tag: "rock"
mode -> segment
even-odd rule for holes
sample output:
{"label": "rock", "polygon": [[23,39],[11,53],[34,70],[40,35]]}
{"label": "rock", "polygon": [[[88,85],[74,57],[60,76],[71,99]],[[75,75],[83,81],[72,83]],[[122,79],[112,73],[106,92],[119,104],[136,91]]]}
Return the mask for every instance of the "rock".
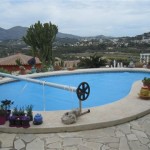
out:
{"label": "rock", "polygon": [[64,124],[72,124],[76,122],[77,118],[75,114],[71,112],[66,112],[62,117],[61,119]]}

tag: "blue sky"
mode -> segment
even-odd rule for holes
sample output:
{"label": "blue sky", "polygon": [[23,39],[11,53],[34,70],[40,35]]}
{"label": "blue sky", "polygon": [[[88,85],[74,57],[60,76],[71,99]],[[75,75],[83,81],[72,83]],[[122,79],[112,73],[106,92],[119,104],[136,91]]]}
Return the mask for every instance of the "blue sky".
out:
{"label": "blue sky", "polygon": [[0,0],[0,27],[7,29],[16,26],[30,27],[30,25],[35,24],[38,20],[43,23],[52,21],[51,22],[59,27],[59,32],[73,34],[81,36],[93,36],[97,35],[116,36],[134,36],[146,32],[150,32],[150,0]]}

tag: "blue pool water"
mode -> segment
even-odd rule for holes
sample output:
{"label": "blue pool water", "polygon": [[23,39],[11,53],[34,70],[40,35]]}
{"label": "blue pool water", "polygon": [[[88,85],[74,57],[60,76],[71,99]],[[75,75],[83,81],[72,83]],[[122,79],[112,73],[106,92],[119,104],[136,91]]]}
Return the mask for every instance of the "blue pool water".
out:
{"label": "blue pool water", "polygon": [[[133,83],[138,80],[142,80],[145,77],[150,77],[150,73],[130,72],[106,72],[102,73],[79,74],[66,75],[54,76],[39,78],[38,79],[50,82],[66,85],[77,87],[80,83],[84,81],[89,83],[91,90],[89,98],[82,103],[84,108],[98,106],[114,102],[128,95],[129,92]],[[79,107],[79,101],[75,92],[71,92],[51,87],[39,85],[38,84],[25,81],[17,81],[19,82],[14,82],[0,85],[0,100],[6,99],[10,99],[14,101],[14,106],[19,106],[17,107],[25,106],[31,104],[33,105],[33,109],[36,110],[64,110],[71,109]]]}

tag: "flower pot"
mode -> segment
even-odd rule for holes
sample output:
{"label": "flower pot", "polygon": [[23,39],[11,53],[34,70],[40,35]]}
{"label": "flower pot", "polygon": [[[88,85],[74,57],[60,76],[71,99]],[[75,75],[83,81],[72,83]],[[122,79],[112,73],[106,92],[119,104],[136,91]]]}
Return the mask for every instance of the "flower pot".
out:
{"label": "flower pot", "polygon": [[19,128],[20,127],[22,127],[22,122],[21,117],[16,117],[15,122],[15,126]]}
{"label": "flower pot", "polygon": [[150,98],[150,91],[148,87],[147,86],[143,86],[145,87],[142,87],[140,91],[139,96],[141,99],[149,100]]}
{"label": "flower pot", "polygon": [[15,123],[16,119],[16,116],[10,116],[9,119],[9,127],[15,127],[16,125],[16,121]]}
{"label": "flower pot", "polygon": [[41,114],[36,114],[34,117],[33,123],[34,125],[38,125],[42,124],[43,120],[43,118]]}
{"label": "flower pot", "polygon": [[149,96],[149,90],[147,86],[145,86],[141,88],[140,93],[141,96]]}
{"label": "flower pot", "polygon": [[27,128],[30,127],[30,122],[29,124],[30,120],[30,117],[26,116],[24,116],[21,118],[22,122],[22,126],[23,128]]}
{"label": "flower pot", "polygon": [[6,120],[6,111],[2,109],[0,111],[0,125],[1,125],[5,124]]}
{"label": "flower pot", "polygon": [[6,121],[6,116],[4,115],[0,115],[0,125],[4,125]]}

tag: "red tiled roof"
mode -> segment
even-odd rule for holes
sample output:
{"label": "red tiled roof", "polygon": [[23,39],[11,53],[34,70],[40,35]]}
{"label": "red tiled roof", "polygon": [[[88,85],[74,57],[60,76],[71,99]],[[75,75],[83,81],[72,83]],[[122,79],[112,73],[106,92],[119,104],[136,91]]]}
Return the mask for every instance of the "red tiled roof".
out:
{"label": "red tiled roof", "polygon": [[[0,58],[0,65],[16,65],[16,60],[19,59],[20,59],[20,60],[23,66],[24,65],[28,65],[28,60],[29,60],[34,57],[26,55],[19,53],[18,54],[12,55],[4,58]],[[39,58],[35,57],[36,61],[36,64],[41,64],[41,60],[40,62]]]}

